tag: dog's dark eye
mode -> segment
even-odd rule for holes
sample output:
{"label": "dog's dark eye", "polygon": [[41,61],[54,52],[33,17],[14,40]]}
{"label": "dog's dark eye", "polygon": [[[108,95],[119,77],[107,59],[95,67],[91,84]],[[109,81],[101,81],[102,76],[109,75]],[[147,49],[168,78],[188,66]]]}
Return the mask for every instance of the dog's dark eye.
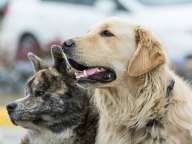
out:
{"label": "dog's dark eye", "polygon": [[107,30],[105,30],[101,32],[100,35],[104,37],[113,37],[114,35],[114,34]]}
{"label": "dog's dark eye", "polygon": [[46,93],[44,91],[40,90],[36,90],[34,95],[36,96],[34,97],[39,97],[44,95]]}

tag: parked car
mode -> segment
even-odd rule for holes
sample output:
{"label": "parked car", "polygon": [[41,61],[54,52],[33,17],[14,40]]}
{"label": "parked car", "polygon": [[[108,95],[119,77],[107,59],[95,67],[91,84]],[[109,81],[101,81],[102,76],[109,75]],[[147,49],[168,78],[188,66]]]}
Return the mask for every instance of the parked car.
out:
{"label": "parked car", "polygon": [[180,70],[187,69],[184,63],[188,60],[188,56],[192,54],[192,0],[128,0],[56,0],[12,0],[8,5],[2,25],[1,41],[0,44],[1,49],[6,50],[8,55],[5,56],[14,62],[17,60],[25,60],[27,51],[32,51],[38,53],[45,53],[50,50],[47,48],[54,43],[60,43],[65,39],[74,36],[80,35],[88,30],[88,27],[96,22],[112,16],[119,16],[128,19],[145,26],[152,30],[157,36],[159,36],[172,62],[178,65]]}

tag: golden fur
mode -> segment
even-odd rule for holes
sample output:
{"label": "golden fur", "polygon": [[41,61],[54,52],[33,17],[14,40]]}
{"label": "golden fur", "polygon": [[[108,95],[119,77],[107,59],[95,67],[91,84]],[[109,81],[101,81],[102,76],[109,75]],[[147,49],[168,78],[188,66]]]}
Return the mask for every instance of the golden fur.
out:
{"label": "golden fur", "polygon": [[[85,63],[90,66],[104,66],[112,68],[117,73],[117,79],[113,82],[106,84],[101,84],[93,85],[96,87],[95,96],[95,102],[100,112],[100,117],[99,130],[97,138],[97,144],[192,144],[192,139],[191,135],[192,129],[192,92],[188,84],[176,75],[168,68],[166,55],[159,41],[148,31],[143,28],[139,27],[124,20],[116,18],[112,18],[93,27],[90,30],[85,36],[76,38],[74,40],[77,46],[73,54],[78,57],[75,59],[80,62]],[[171,79],[175,79],[175,85],[170,97],[166,98],[166,89]],[[103,37],[99,34],[104,30],[107,30],[113,33],[114,37]],[[149,122],[154,119],[159,122],[151,126],[147,126]]]}

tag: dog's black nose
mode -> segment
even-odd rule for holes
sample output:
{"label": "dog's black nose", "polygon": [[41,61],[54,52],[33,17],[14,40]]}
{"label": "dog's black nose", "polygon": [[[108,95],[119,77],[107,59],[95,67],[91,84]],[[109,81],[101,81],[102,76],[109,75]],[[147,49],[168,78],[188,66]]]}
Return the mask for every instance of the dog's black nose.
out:
{"label": "dog's black nose", "polygon": [[75,46],[76,45],[74,40],[73,39],[69,39],[69,40],[64,41],[62,48],[65,54],[68,54],[66,55],[71,56],[72,54],[72,52]]}
{"label": "dog's black nose", "polygon": [[73,48],[75,45],[75,43],[73,39],[71,39],[64,41],[63,46],[63,47],[67,49],[68,48]]}
{"label": "dog's black nose", "polygon": [[7,107],[7,111],[10,112],[14,111],[17,107],[17,104],[15,103],[11,103],[6,106]]}

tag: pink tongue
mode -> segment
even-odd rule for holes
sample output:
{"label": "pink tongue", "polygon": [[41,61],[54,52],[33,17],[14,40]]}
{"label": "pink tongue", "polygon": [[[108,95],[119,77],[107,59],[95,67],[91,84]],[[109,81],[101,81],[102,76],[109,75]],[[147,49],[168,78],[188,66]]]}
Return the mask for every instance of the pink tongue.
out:
{"label": "pink tongue", "polygon": [[75,73],[76,79],[87,78],[87,77],[104,71],[106,70],[102,68],[92,68],[82,71],[80,71]]}

